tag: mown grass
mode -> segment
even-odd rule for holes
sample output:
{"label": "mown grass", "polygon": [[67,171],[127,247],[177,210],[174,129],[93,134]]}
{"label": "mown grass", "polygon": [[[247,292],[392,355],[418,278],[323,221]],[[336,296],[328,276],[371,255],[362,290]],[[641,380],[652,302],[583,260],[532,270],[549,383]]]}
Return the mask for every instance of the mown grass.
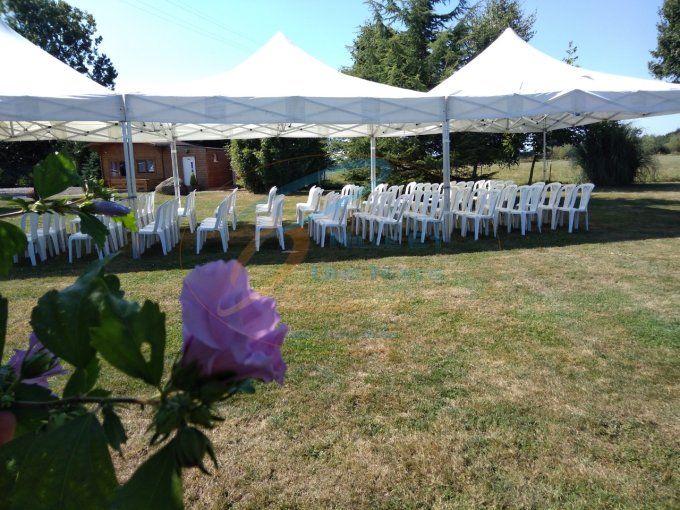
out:
{"label": "mown grass", "polygon": [[[213,237],[196,257],[193,236],[184,233],[181,247],[164,258],[156,245],[137,261],[124,254],[111,264],[131,297],[158,301],[167,315],[170,359],[181,344],[179,293],[183,276],[195,265],[220,258],[240,258],[248,267],[253,288],[277,299],[281,314],[291,331],[283,352],[289,366],[285,387],[259,386],[257,394],[237,399],[223,410],[227,421],[212,433],[221,467],[212,478],[191,472],[185,477],[187,507],[205,509],[248,508],[543,508],[678,507],[680,338],[680,185],[658,184],[619,190],[596,190],[591,206],[591,232],[500,233],[498,239],[454,239],[450,245],[365,246],[317,248],[291,221],[298,196],[286,199],[287,252],[280,253],[273,238],[265,242],[260,253],[253,253],[253,203],[264,198],[239,192],[240,222],[225,256]],[[10,346],[20,346],[28,338],[30,309],[45,290],[68,286],[87,263],[83,259],[70,266],[64,257],[33,268],[23,263],[13,269],[10,279],[0,282],[0,292],[10,298]],[[145,420],[132,410],[125,417],[133,433],[124,458],[116,461],[127,477],[146,450]],[[106,370],[104,382],[120,393],[137,391],[139,386]],[[224,193],[206,192],[198,196],[199,217],[208,216]]]}

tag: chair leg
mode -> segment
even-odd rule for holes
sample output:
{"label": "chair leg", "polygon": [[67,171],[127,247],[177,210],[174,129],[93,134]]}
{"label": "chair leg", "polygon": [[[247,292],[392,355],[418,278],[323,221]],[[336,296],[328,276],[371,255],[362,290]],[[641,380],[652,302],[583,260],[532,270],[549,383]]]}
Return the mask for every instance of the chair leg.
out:
{"label": "chair leg", "polygon": [[376,240],[376,245],[377,247],[380,243],[383,231],[384,224],[381,221],[378,225],[378,228]]}
{"label": "chair leg", "polygon": [[220,235],[222,243],[223,250],[226,254],[228,247],[228,233],[224,230],[220,230]]}
{"label": "chair leg", "polygon": [[284,235],[283,229],[282,226],[278,226],[280,227],[277,227],[277,233],[280,245],[282,251],[285,250]]}
{"label": "chair leg", "polygon": [[256,251],[258,251],[259,253],[260,243],[260,231],[259,227],[256,226],[255,235],[255,241]]}
{"label": "chair leg", "polygon": [[575,214],[573,210],[570,210],[568,214],[569,214],[568,223],[568,233],[572,233],[573,231],[574,218],[574,214]]}
{"label": "chair leg", "polygon": [[35,249],[35,246],[33,242],[30,242],[27,249],[29,258],[30,258],[32,266],[36,266],[37,265]]}
{"label": "chair leg", "polygon": [[236,228],[237,222],[237,218],[235,208],[232,214],[232,230],[234,230],[235,231],[237,227]]}
{"label": "chair leg", "polygon": [[589,214],[587,210],[585,212],[585,225],[586,231],[589,231]]}

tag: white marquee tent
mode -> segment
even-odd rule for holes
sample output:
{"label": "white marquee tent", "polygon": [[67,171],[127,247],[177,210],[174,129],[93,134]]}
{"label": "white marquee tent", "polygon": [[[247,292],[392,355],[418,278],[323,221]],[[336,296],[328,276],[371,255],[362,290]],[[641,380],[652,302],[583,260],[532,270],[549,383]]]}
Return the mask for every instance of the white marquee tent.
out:
{"label": "white marquee tent", "polygon": [[443,121],[443,98],[436,99],[424,93],[390,86],[347,75],[321,62],[290,42],[283,34],[278,33],[246,60],[232,69],[217,75],[183,84],[165,86],[139,93],[126,93],[127,118],[134,122],[175,124],[176,137],[183,140],[216,138],[313,137],[402,136],[422,133],[426,124],[438,132]]}
{"label": "white marquee tent", "polygon": [[447,96],[447,116],[453,131],[506,132],[536,132],[578,126],[605,120],[620,120],[676,113],[680,112],[680,85],[654,80],[634,78],[592,71],[570,65],[541,52],[521,39],[512,29],[508,28],[503,34],[473,60],[428,93],[436,97]]}
{"label": "white marquee tent", "polygon": [[[550,130],[579,126],[606,120],[620,120],[676,113],[680,113],[680,85],[654,80],[634,78],[592,71],[570,65],[541,52],[523,40],[509,27],[488,47],[469,63],[429,92],[435,98],[446,97],[446,116],[449,128],[454,131],[497,132],[544,132],[544,180],[546,171],[545,156],[545,133]],[[444,182],[448,185],[450,172],[445,157],[444,168]]]}
{"label": "white marquee tent", "polygon": [[136,140],[164,138],[170,140],[173,157],[173,172],[178,190],[178,171],[175,156],[175,141],[180,140],[283,137],[371,137],[371,182],[375,186],[375,136],[402,136],[440,132],[444,119],[444,99],[414,91],[390,86],[347,75],[321,62],[290,42],[283,34],[278,33],[245,61],[228,71],[184,84],[162,86],[155,90],[125,94],[126,117],[132,122]]}
{"label": "white marquee tent", "polygon": [[25,140],[66,139],[89,141],[103,141],[115,138],[120,139],[120,129],[116,123],[125,119],[121,96],[105,88],[76,71],[22,37],[0,20],[0,114],[0,140],[20,141]]}

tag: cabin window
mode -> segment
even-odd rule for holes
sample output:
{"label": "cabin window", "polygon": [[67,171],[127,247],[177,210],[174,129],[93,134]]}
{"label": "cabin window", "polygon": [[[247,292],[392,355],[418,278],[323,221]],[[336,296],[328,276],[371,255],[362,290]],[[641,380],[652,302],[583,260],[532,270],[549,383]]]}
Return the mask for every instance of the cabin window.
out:
{"label": "cabin window", "polygon": [[136,160],[138,173],[155,173],[155,160]]}

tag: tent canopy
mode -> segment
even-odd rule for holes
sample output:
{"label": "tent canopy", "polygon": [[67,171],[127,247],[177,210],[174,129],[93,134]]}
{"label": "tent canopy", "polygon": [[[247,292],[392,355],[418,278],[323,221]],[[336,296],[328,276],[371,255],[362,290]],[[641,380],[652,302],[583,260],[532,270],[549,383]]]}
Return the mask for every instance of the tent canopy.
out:
{"label": "tent canopy", "polygon": [[124,119],[122,97],[103,87],[25,39],[0,20],[0,120],[0,139],[7,140],[67,139],[96,141],[116,138],[120,139],[120,130],[115,123]]}
{"label": "tent canopy", "polygon": [[[425,124],[439,131],[444,118],[443,98],[436,98],[427,94],[377,83],[347,75],[319,61],[292,43],[279,32],[249,58],[232,69],[214,76],[185,84],[160,87],[156,90],[126,94],[127,118],[136,124],[136,132],[145,130],[149,134],[165,128],[158,123],[173,123],[177,139],[244,138],[259,138],[275,136],[302,137],[400,136],[422,133]],[[139,122],[147,123],[141,129]]]}
{"label": "tent canopy", "polygon": [[680,86],[660,81],[634,78],[592,71],[570,65],[541,52],[524,41],[509,27],[499,38],[469,63],[429,92],[433,96],[447,96],[447,116],[452,130],[488,132],[531,132],[571,127],[607,120],[619,120],[676,113],[680,112]]}

